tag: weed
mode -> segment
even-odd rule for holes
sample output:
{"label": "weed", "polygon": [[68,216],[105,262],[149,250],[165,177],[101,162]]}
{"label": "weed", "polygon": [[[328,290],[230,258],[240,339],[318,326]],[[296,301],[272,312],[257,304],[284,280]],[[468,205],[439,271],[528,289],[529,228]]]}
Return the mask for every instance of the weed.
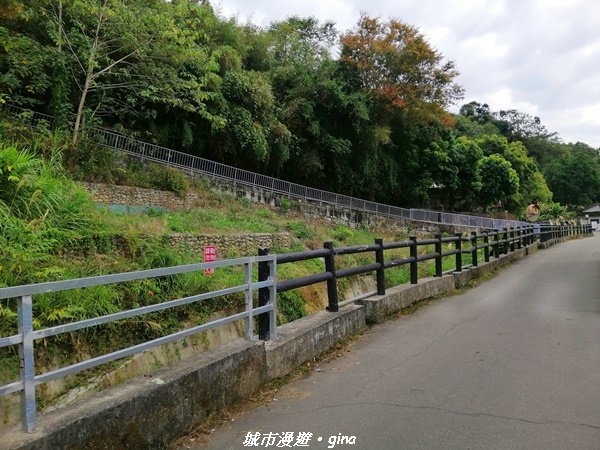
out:
{"label": "weed", "polygon": [[286,230],[292,233],[296,238],[301,239],[309,239],[312,233],[305,222],[295,221],[291,221],[286,224]]}
{"label": "weed", "polygon": [[291,211],[294,205],[294,203],[290,200],[286,198],[281,198],[280,200],[279,198],[278,206],[281,213],[285,214]]}
{"label": "weed", "polygon": [[346,241],[354,236],[354,232],[349,228],[346,226],[339,224],[337,225],[336,225],[333,231],[333,235],[335,239],[342,242]]}

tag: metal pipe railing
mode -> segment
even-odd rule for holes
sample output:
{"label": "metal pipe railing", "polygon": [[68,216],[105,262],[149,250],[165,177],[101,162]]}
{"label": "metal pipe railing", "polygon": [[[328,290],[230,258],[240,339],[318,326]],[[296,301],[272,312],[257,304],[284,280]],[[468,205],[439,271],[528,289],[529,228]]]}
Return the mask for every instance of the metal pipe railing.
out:
{"label": "metal pipe railing", "polygon": [[[98,145],[142,159],[182,169],[187,172],[251,187],[264,189],[268,191],[303,201],[318,202],[386,217],[436,225],[458,226],[479,229],[492,229],[496,228],[526,226],[526,222],[491,218],[420,209],[397,207],[312,188],[234,167],[129,137],[107,129],[90,127],[85,129],[82,136]],[[23,120],[33,127],[47,127],[54,122],[52,116],[39,113],[14,106],[15,105],[0,105],[0,111],[4,111]]]}

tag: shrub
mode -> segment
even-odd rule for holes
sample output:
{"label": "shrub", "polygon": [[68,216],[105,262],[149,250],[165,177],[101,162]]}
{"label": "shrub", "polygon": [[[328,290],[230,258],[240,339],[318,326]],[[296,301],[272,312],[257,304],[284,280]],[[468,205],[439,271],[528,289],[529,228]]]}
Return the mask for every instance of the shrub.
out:
{"label": "shrub", "polygon": [[292,233],[296,238],[301,239],[308,239],[311,235],[311,231],[308,227],[305,222],[291,221],[286,224],[286,230]]}
{"label": "shrub", "polygon": [[278,323],[281,324],[293,321],[305,316],[306,314],[304,301],[297,291],[288,291],[278,294],[277,306]]}
{"label": "shrub", "polygon": [[337,240],[341,241],[345,241],[352,237],[353,237],[354,234],[352,230],[344,225],[340,224],[336,225],[333,231],[333,237]]}
{"label": "shrub", "polygon": [[285,214],[286,213],[290,211],[293,207],[293,202],[290,200],[286,198],[281,198],[280,200],[279,198],[278,206],[281,212]]}

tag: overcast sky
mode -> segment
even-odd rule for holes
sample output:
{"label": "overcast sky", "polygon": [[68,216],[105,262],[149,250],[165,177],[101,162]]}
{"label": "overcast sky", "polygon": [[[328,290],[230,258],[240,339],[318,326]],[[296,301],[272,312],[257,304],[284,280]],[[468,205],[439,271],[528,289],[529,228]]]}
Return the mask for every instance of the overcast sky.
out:
{"label": "overcast sky", "polygon": [[600,144],[600,3],[595,0],[316,0],[285,1],[278,0],[217,0],[212,2],[223,16],[237,16],[241,22],[249,20],[258,25],[264,26],[292,15],[314,16],[322,20],[333,20],[341,32],[355,26],[361,12],[384,18],[394,17],[419,28],[431,44],[448,59],[453,60],[461,74],[457,81],[466,89],[464,103],[474,100],[488,104],[492,110],[515,109],[538,116],[550,131],[556,131],[565,142],[581,141],[598,148]]}

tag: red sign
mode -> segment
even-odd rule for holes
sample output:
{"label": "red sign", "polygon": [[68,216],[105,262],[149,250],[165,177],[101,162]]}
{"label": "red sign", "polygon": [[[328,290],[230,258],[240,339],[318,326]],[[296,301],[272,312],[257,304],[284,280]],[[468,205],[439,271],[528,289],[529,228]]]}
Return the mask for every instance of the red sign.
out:
{"label": "red sign", "polygon": [[[216,248],[215,246],[206,246],[204,249],[204,262],[213,262],[217,260],[216,257],[217,253]],[[215,268],[207,268],[204,272],[205,275],[211,275],[215,273]]]}

